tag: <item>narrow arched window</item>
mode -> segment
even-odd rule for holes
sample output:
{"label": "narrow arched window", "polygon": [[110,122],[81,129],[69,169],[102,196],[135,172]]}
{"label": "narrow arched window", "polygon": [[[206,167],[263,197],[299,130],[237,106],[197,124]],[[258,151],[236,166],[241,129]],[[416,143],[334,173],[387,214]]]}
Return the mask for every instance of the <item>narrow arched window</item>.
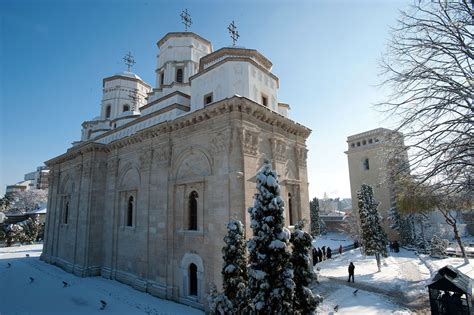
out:
{"label": "narrow arched window", "polygon": [[68,224],[69,207],[69,201],[66,201],[64,211],[64,224]]}
{"label": "narrow arched window", "polygon": [[290,226],[294,225],[293,214],[293,202],[291,193],[288,193],[288,200],[289,218],[289,222]]}
{"label": "narrow arched window", "polygon": [[178,68],[176,72],[176,80],[177,82],[182,83],[183,81],[183,70],[182,68]]}
{"label": "narrow arched window", "polygon": [[110,118],[111,112],[111,107],[109,104],[106,108],[105,115],[106,118]]}
{"label": "narrow arched window", "polygon": [[123,112],[126,112],[130,110],[130,109],[129,105],[124,105],[123,108]]}
{"label": "narrow arched window", "polygon": [[133,216],[134,204],[134,200],[133,196],[130,196],[128,199],[127,206],[127,210],[126,225],[128,226],[132,226],[133,224]]}
{"label": "narrow arched window", "polygon": [[193,296],[197,296],[198,294],[198,287],[197,270],[197,266],[193,263],[191,263],[189,267],[189,295]]}
{"label": "narrow arched window", "polygon": [[196,191],[192,191],[190,195],[189,196],[189,206],[188,204],[189,210],[189,220],[188,229],[191,230],[197,230],[197,203],[198,195]]}
{"label": "narrow arched window", "polygon": [[365,158],[363,163],[364,167],[365,170],[369,170],[370,169],[369,160],[368,158]]}

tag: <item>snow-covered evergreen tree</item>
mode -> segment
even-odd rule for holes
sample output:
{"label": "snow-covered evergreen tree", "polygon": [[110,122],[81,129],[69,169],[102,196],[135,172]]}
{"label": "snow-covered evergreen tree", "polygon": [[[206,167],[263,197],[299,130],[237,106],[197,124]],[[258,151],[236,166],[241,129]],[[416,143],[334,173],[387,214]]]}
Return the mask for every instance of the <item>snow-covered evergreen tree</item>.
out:
{"label": "snow-covered evergreen tree", "polygon": [[319,202],[318,198],[314,197],[310,202],[310,210],[311,230],[311,234],[314,238],[320,235],[320,229]]}
{"label": "snow-covered evergreen tree", "polygon": [[446,251],[449,244],[448,240],[444,239],[442,239],[435,234],[433,236],[431,240],[430,249],[430,256],[434,257],[441,258],[446,256]]}
{"label": "snow-covered evergreen tree", "polygon": [[361,189],[358,193],[358,199],[359,213],[362,232],[364,251],[366,255],[375,255],[377,263],[378,270],[381,271],[381,256],[387,257],[387,242],[388,244],[387,236],[380,223],[380,217],[377,210],[378,202],[374,199],[372,187],[362,183]]}
{"label": "snow-covered evergreen tree", "polygon": [[327,233],[327,227],[324,221],[325,220],[320,219],[320,235],[326,235]]}
{"label": "snow-covered evergreen tree", "polygon": [[389,214],[388,218],[392,223],[390,227],[394,230],[398,231],[400,237],[400,241],[402,245],[414,245],[414,239],[413,235],[414,231],[414,227],[413,227],[411,215],[403,216],[398,211],[397,207],[391,207],[389,210]]}
{"label": "snow-covered evergreen tree", "polygon": [[310,256],[312,245],[312,239],[311,235],[303,230],[305,222],[301,221],[295,226],[294,232],[292,232],[290,240],[293,246],[291,260],[294,270],[295,293],[293,307],[293,314],[314,314],[317,306],[322,299],[319,295],[314,295],[309,287],[314,278]]}
{"label": "snow-covered evergreen tree", "polygon": [[246,242],[244,232],[244,226],[240,221],[232,219],[227,225],[227,234],[224,238],[225,245],[222,250],[224,263],[222,271],[224,295],[231,301],[234,306],[234,313],[237,314],[241,313],[248,306],[247,291],[246,293],[248,278],[246,252]]}
{"label": "snow-covered evergreen tree", "polygon": [[270,161],[266,160],[256,176],[257,184],[257,190],[253,207],[248,209],[251,216],[251,227],[253,231],[253,237],[248,241],[249,257],[249,295],[252,306],[258,314],[292,314],[293,299],[295,284],[293,280],[293,271],[290,259],[291,255],[288,248],[290,236],[289,230],[284,227],[284,202],[280,195],[280,188],[276,172],[272,170]]}
{"label": "snow-covered evergreen tree", "polygon": [[236,314],[234,311],[234,306],[232,302],[224,295],[226,294],[219,293],[214,283],[210,283],[210,292],[207,298],[208,302],[209,310],[210,315],[229,315]]}

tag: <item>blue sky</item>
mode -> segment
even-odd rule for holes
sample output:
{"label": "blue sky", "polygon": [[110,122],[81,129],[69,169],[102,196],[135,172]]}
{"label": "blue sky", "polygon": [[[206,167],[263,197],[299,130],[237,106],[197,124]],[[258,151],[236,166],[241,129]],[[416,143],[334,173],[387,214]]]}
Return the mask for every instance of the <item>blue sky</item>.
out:
{"label": "blue sky", "polygon": [[279,101],[289,103],[292,109],[291,118],[311,128],[313,132],[308,142],[308,172],[310,184],[310,197],[322,197],[325,191],[330,196],[350,197],[349,177],[345,149],[347,136],[381,126],[393,127],[372,105],[384,98],[384,92],[376,86],[380,82],[378,64],[389,36],[389,27],[395,23],[399,11],[411,1],[372,0],[280,1],[142,1],[78,1],[2,0],[0,6],[0,195],[4,193],[5,185],[20,181],[25,173],[32,171],[46,160],[65,152],[72,142],[80,138],[81,123],[98,115],[102,93],[102,78],[126,69],[121,58],[130,50],[137,61],[133,71],[154,86],[157,49],[156,42],[168,32],[184,30],[179,18],[180,11],[186,8],[191,12],[193,23],[191,30],[210,40],[215,49],[232,44],[225,27],[234,19],[241,37],[237,45],[257,49],[273,62],[273,71],[280,79]]}

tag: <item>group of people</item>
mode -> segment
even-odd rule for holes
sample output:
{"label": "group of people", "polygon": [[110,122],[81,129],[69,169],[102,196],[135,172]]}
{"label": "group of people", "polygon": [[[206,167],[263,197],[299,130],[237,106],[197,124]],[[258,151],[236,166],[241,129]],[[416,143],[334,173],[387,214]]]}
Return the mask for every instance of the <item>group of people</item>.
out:
{"label": "group of people", "polygon": [[322,246],[324,247],[320,248],[318,247],[317,249],[313,247],[312,251],[313,259],[313,266],[318,263],[323,261],[327,259],[331,259],[332,255],[332,251],[330,247]]}
{"label": "group of people", "polygon": [[398,253],[400,249],[400,244],[396,240],[394,241],[389,243],[389,248],[390,252],[394,252]]}

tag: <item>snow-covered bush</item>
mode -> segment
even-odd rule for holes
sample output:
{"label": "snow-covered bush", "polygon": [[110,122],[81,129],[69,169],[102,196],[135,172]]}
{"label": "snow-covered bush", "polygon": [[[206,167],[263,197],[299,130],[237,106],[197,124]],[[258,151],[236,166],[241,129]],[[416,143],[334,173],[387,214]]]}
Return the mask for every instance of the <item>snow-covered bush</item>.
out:
{"label": "snow-covered bush", "polygon": [[446,251],[449,244],[449,241],[445,239],[442,239],[436,235],[433,235],[430,245],[430,256],[438,258],[441,258],[446,256]]}
{"label": "snow-covered bush", "polygon": [[387,257],[387,245],[388,241],[387,236],[380,223],[380,217],[377,210],[378,202],[373,197],[373,191],[371,186],[362,183],[361,189],[358,193],[358,199],[359,213],[363,240],[364,252],[367,255],[375,255],[377,262],[378,270],[381,271],[381,257],[379,256]]}
{"label": "snow-covered bush", "polygon": [[234,308],[233,312],[237,314],[241,313],[248,306],[247,289],[248,278],[246,252],[246,243],[243,224],[237,220],[231,220],[227,225],[227,234],[224,238],[225,245],[222,250],[224,263],[222,268],[224,294],[228,300],[232,301]]}
{"label": "snow-covered bush", "polygon": [[312,245],[312,239],[311,235],[303,230],[305,222],[301,221],[295,226],[294,232],[292,232],[290,240],[293,246],[291,260],[294,270],[295,293],[293,307],[293,314],[312,314],[315,312],[317,305],[323,300],[319,295],[315,295],[309,288],[309,287],[315,276],[313,272],[310,256]]}
{"label": "snow-covered bush", "polygon": [[280,188],[276,172],[272,170],[270,161],[266,160],[256,176],[257,182],[257,190],[253,207],[248,209],[251,217],[251,227],[253,231],[253,237],[248,241],[249,257],[249,298],[254,310],[260,314],[293,314],[293,299],[295,284],[293,280],[293,271],[290,259],[290,253],[288,248],[290,236],[289,230],[284,227],[284,202],[280,195]]}

